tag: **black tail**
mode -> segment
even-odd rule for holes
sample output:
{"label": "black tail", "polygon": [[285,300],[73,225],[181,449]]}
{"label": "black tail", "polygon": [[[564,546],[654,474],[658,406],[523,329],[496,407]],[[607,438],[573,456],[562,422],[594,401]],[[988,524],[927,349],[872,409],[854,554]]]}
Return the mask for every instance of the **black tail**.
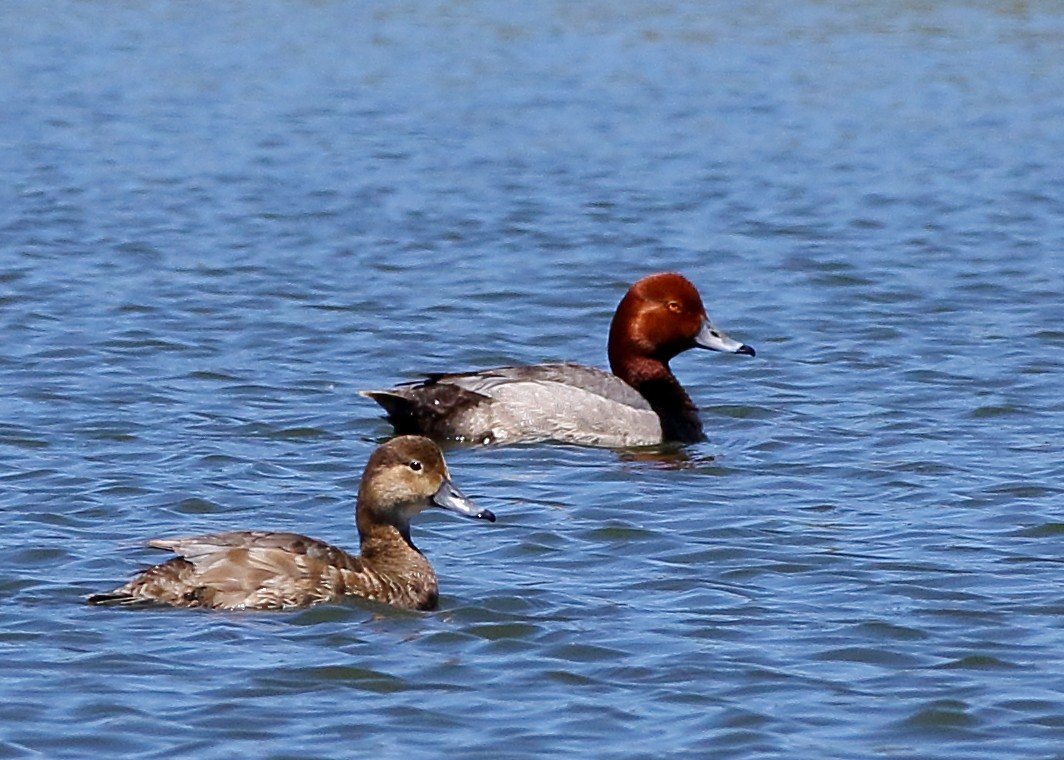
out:
{"label": "black tail", "polygon": [[490,402],[490,398],[480,393],[464,389],[453,383],[439,382],[434,377],[424,383],[380,391],[360,391],[361,395],[372,399],[383,407],[397,434],[419,434],[438,440],[468,440],[482,441],[492,435],[490,431],[469,431],[463,419],[469,410],[481,404]]}
{"label": "black tail", "polygon": [[418,404],[415,400],[391,391],[361,391],[361,395],[374,400],[385,410],[387,418],[399,435],[410,434],[431,435],[431,425],[426,426],[426,410]]}
{"label": "black tail", "polygon": [[139,601],[130,594],[113,592],[111,593],[95,594],[90,596],[86,599],[86,603],[90,605],[97,605],[101,606],[108,605],[128,605],[137,603]]}

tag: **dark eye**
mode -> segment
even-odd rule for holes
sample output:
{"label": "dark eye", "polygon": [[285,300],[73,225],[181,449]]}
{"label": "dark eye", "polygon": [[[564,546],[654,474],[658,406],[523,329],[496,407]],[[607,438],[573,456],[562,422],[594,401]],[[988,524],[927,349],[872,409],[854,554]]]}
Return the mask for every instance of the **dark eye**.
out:
{"label": "dark eye", "polygon": [[422,463],[417,460],[412,460],[408,463],[408,467],[413,471],[418,472],[422,471],[423,467]]}

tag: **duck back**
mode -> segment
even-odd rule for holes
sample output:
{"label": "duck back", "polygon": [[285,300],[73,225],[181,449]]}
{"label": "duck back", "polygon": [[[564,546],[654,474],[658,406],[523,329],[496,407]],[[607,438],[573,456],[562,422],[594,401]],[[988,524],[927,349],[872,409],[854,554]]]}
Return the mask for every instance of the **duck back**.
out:
{"label": "duck back", "polygon": [[645,445],[661,442],[661,422],[645,398],[619,378],[602,370],[575,364],[559,363],[513,367],[501,367],[479,372],[431,375],[424,381],[384,391],[368,391],[363,394],[382,404],[398,432],[416,432],[434,437],[479,443],[517,443],[549,440],[586,445],[617,447]]}
{"label": "duck back", "polygon": [[410,555],[379,568],[332,545],[297,534],[243,531],[173,539],[159,539],[148,542],[151,547],[172,551],[180,556],[150,568],[114,592],[89,597],[89,604],[152,604],[219,609],[283,609],[303,607],[352,595],[415,609],[432,609],[438,598],[436,576],[423,556],[411,548]]}

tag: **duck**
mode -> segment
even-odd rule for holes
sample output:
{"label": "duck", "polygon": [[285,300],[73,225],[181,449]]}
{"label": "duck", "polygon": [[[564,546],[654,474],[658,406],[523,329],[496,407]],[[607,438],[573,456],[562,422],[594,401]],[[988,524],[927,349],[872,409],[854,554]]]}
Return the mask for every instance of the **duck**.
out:
{"label": "duck", "polygon": [[494,513],[475,506],[453,483],[440,448],[429,438],[403,435],[378,446],[370,457],[361,480],[355,510],[361,550],[358,557],[330,544],[295,533],[255,531],[238,531],[149,541],[148,546],[173,552],[177,556],[147,569],[112,592],[92,595],[86,601],[92,605],[144,606],[149,605],[226,610],[290,610],[357,597],[405,609],[430,611],[438,606],[438,581],[432,566],[410,538],[410,519],[429,507],[443,508],[462,516],[495,522]]}
{"label": "duck", "polygon": [[609,329],[608,356],[611,372],[572,363],[551,363],[528,366],[505,366],[471,372],[426,374],[423,379],[384,390],[364,390],[360,394],[377,402],[386,411],[386,417],[398,434],[421,434],[437,440],[499,445],[548,441],[611,448],[650,446],[666,443],[691,444],[706,439],[698,409],[668,366],[672,357],[693,348],[755,356],[755,348],[726,336],[710,319],[697,289],[686,277],[671,271],[644,276],[629,288],[616,309]]}

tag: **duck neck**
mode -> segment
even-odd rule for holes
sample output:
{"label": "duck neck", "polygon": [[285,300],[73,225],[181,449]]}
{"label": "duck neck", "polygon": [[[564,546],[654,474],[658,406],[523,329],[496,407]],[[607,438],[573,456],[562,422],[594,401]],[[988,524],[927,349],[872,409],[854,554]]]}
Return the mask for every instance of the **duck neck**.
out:
{"label": "duck neck", "polygon": [[642,357],[615,361],[611,355],[611,367],[616,375],[638,391],[647,401],[661,421],[663,440],[682,443],[692,443],[704,440],[704,431],[697,407],[672,373],[667,362],[649,357]]}
{"label": "duck neck", "polygon": [[427,563],[424,557],[411,540],[408,525],[403,529],[387,524],[377,524],[364,529],[360,525],[361,555],[364,561],[384,569],[391,565],[398,565]]}
{"label": "duck neck", "polygon": [[[413,609],[434,609],[438,602],[438,588],[436,576],[429,562],[409,539],[409,525],[403,530],[393,525],[376,524],[368,531],[361,531],[360,579],[356,586],[359,594],[381,601]],[[367,588],[371,590],[372,594],[364,593]]]}

